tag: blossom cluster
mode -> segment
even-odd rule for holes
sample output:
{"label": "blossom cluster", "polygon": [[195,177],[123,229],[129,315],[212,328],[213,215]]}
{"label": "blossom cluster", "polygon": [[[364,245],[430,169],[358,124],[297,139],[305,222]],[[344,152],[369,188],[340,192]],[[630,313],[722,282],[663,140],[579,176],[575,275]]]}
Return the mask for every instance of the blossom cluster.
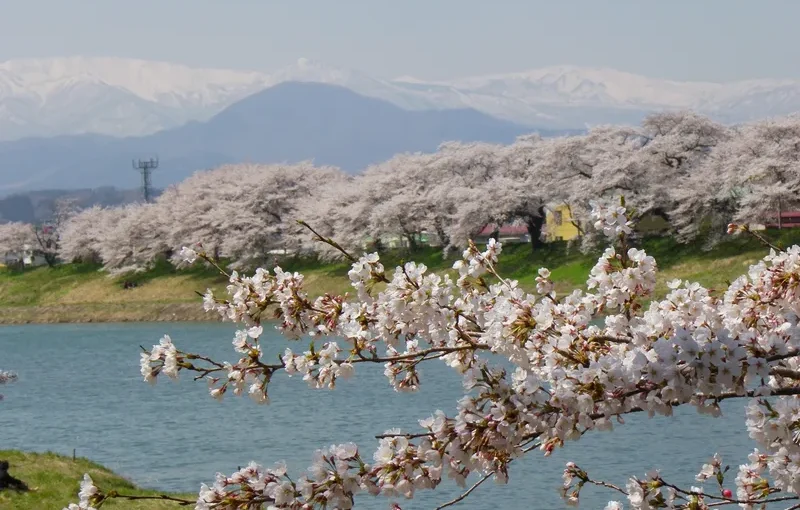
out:
{"label": "blossom cluster", "polygon": [[[353,444],[318,451],[308,476],[292,481],[282,468],[265,469],[255,464],[231,476],[219,475],[216,484],[202,489],[195,508],[351,508],[358,493],[411,498],[417,491],[434,489],[447,478],[463,486],[472,473],[505,483],[515,460],[536,448],[545,454],[594,431],[611,430],[628,413],[670,416],[676,406],[693,406],[699,413],[718,417],[722,399],[749,398],[748,430],[761,449],[738,471],[736,498],[706,494],[701,486],[683,490],[664,481],[656,471],[616,488],[633,508],[706,508],[710,501],[756,509],[778,490],[795,499],[800,492],[800,387],[800,357],[800,246],[769,254],[720,295],[692,282],[672,281],[664,299],[653,299],[658,263],[629,242],[629,215],[623,210],[596,205],[593,215],[614,244],[603,253],[588,278],[587,289],[558,296],[547,269],[540,270],[534,295],[499,273],[501,245],[492,240],[483,252],[471,243],[453,267],[457,276],[430,273],[424,265],[409,262],[388,273],[375,253],[354,260],[349,276],[356,295],[308,297],[301,274],[258,269],[252,277],[230,273],[226,298],[207,292],[204,308],[242,326],[233,339],[234,350],[242,356],[237,363],[224,363],[177,349],[168,336],[142,356],[142,376],[147,381],[189,370],[209,382],[211,395],[219,399],[228,389],[267,404],[268,388],[280,373],[299,375],[313,388],[334,388],[337,378],[354,376],[358,363],[381,363],[389,383],[396,391],[414,391],[424,384],[418,366],[438,359],[461,375],[465,391],[452,416],[440,410],[420,422],[420,432],[388,431],[381,436],[370,464]],[[277,363],[264,359],[261,344],[269,318],[288,339],[310,338],[309,350],[287,349]],[[570,485],[590,483],[588,476],[573,464],[565,472],[564,497],[577,505],[580,493]],[[697,476],[699,482],[720,478],[720,460],[713,459]],[[610,502],[607,509],[623,508],[620,502]]]}
{"label": "blossom cluster", "polygon": [[16,381],[17,377],[15,373],[7,371],[1,370],[0,371],[0,385],[3,384],[7,384]]}
{"label": "blossom cluster", "polygon": [[[0,370],[0,385],[3,385],[11,383],[17,380],[18,377],[16,373],[8,371]],[[0,394],[0,399],[1,401],[4,395]]]}
{"label": "blossom cluster", "polygon": [[102,504],[103,496],[102,492],[95,485],[92,479],[88,474],[85,474],[80,484],[79,499],[79,503],[71,503],[62,510],[97,510],[93,505],[97,505]]}
{"label": "blossom cluster", "polygon": [[151,351],[141,353],[140,362],[140,371],[145,381],[155,385],[159,373],[166,375],[173,379],[178,379],[178,353],[169,336],[165,335],[160,341],[160,343],[153,346]]}
{"label": "blossom cluster", "polygon": [[629,212],[624,205],[605,206],[595,201],[591,202],[592,212],[592,217],[595,229],[603,233],[606,237],[613,238],[622,235],[628,235],[632,233],[634,224],[629,217]]}

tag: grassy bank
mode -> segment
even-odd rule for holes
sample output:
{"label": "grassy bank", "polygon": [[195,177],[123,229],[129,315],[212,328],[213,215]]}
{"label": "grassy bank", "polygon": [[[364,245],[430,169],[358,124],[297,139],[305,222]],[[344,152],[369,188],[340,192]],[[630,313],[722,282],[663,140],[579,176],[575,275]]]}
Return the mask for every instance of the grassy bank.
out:
{"label": "grassy bank", "polygon": [[[148,272],[111,279],[96,266],[68,264],[52,268],[39,268],[22,272],[0,269],[0,324],[47,322],[201,321],[214,318],[204,313],[195,292],[210,288],[223,291],[226,282],[211,269],[199,267],[179,271],[166,264],[160,264]],[[704,250],[700,244],[682,245],[664,237],[643,240],[643,246],[658,262],[660,270],[658,295],[666,293],[666,282],[678,278],[696,281],[712,289],[724,289],[729,281],[744,273],[750,265],[768,252],[756,239],[743,236],[728,239],[711,250]],[[559,293],[582,287],[598,253],[583,254],[563,243],[554,243],[532,254],[529,245],[505,245],[501,260],[501,270],[507,277],[519,280],[523,288],[534,289],[537,269],[543,266],[550,268]],[[284,269],[302,272],[306,277],[307,287],[313,296],[329,292],[346,292],[349,288],[347,276],[348,265],[344,263],[320,263],[314,259],[284,260],[281,264]],[[438,249],[424,249],[414,254],[388,253],[383,256],[385,266],[390,267],[406,259],[424,263],[434,271],[446,271],[452,266],[454,258],[444,259]],[[800,229],[767,232],[771,239],[784,246],[800,243]],[[124,282],[136,284],[133,288],[125,288]]]}
{"label": "grassy bank", "polygon": [[[139,489],[131,483],[100,465],[85,459],[79,458],[74,461],[70,458],[50,453],[45,454],[0,450],[0,460],[7,460],[10,464],[10,474],[26,483],[33,491],[26,493],[0,491],[0,509],[17,510],[30,510],[61,509],[71,502],[76,502],[79,485],[84,473],[89,473],[97,485],[107,491],[116,490],[124,494],[142,496],[151,496],[159,493]],[[103,505],[103,509],[148,510],[180,508],[174,503],[155,501],[136,501],[110,500]],[[193,499],[197,495],[182,495],[188,499]]]}

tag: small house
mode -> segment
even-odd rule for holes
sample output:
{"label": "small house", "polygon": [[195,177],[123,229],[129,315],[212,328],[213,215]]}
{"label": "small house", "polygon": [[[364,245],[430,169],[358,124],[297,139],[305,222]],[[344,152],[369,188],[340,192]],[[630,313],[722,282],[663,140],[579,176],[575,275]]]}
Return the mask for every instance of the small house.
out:
{"label": "small house", "polygon": [[548,209],[546,213],[544,233],[546,242],[561,241],[567,241],[578,237],[581,233],[573,221],[573,217],[569,206],[565,204],[561,204]]}
{"label": "small house", "polygon": [[10,267],[35,267],[42,266],[47,264],[45,257],[39,253],[29,245],[25,245],[23,250],[6,252],[0,259],[0,264]]}

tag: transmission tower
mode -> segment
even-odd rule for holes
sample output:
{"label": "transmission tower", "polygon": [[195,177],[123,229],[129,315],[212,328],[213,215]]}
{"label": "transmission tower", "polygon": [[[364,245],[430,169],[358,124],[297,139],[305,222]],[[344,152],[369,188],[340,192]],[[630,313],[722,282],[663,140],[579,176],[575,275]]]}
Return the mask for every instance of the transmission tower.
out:
{"label": "transmission tower", "polygon": [[152,195],[152,184],[151,175],[153,170],[158,168],[159,162],[157,158],[155,159],[152,158],[148,160],[137,160],[132,161],[133,168],[141,173],[142,177],[142,188],[143,196],[145,203],[150,202]]}

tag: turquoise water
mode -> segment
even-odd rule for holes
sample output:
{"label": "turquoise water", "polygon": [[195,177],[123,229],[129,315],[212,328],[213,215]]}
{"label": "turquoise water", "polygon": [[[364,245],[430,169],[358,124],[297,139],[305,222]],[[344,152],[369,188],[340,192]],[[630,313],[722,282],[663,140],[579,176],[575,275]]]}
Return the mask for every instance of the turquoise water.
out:
{"label": "turquoise water", "polygon": [[[395,394],[383,376],[381,366],[357,368],[355,377],[333,390],[310,390],[301,379],[276,376],[271,386],[272,405],[260,406],[229,394],[221,404],[208,397],[206,385],[183,375],[179,383],[163,380],[153,387],[141,381],[138,363],[139,344],[148,348],[167,332],[179,348],[227,360],[235,358],[230,342],[233,330],[231,325],[163,323],[155,324],[61,325],[0,327],[0,368],[17,370],[20,381],[2,389],[6,399],[0,404],[0,449],[49,450],[69,455],[73,452],[103,464],[143,486],[162,490],[196,491],[201,482],[212,482],[217,471],[228,473],[252,460],[268,465],[284,459],[296,475],[310,464],[313,449],[336,443],[354,441],[369,458],[377,443],[373,436],[397,425],[413,431],[417,421],[439,408],[451,415],[462,388],[456,375],[441,363],[428,364],[422,372],[422,391],[416,394]],[[640,475],[657,466],[665,476],[689,485],[705,459],[718,451],[732,468],[728,485],[732,490],[736,467],[754,447],[744,428],[744,401],[726,402],[724,417],[715,419],[696,414],[692,409],[679,410],[672,419],[632,416],[612,432],[593,433],[546,458],[534,451],[513,468],[509,485],[500,487],[488,482],[455,508],[557,509],[565,507],[557,493],[564,464],[571,459],[595,476],[623,485],[628,475]],[[433,508],[460,493],[451,483],[403,504],[403,508]],[[582,492],[581,508],[601,508],[616,495],[597,489]],[[386,499],[361,496],[355,507],[385,509],[389,506]],[[284,349],[286,342],[274,333],[268,348],[276,354]]]}

